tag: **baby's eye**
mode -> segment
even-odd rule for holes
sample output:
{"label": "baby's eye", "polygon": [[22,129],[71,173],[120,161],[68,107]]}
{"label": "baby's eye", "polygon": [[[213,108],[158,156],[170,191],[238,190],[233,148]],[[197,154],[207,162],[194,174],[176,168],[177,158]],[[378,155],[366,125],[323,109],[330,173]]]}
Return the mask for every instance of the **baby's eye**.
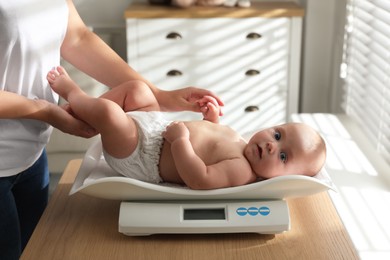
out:
{"label": "baby's eye", "polygon": [[285,152],[281,152],[280,155],[280,160],[284,163],[288,162],[287,161],[287,154]]}
{"label": "baby's eye", "polygon": [[275,131],[274,136],[274,137],[277,141],[281,139],[281,133],[279,131]]}

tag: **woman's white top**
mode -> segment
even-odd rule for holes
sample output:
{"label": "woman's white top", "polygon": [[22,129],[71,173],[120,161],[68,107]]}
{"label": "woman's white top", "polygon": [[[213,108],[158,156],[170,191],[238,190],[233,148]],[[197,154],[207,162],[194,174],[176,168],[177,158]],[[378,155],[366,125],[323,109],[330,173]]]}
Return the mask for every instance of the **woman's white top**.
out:
{"label": "woman's white top", "polygon": [[[68,9],[66,0],[0,0],[0,90],[17,93],[31,99],[44,99],[54,103],[58,102],[58,97],[50,88],[46,79],[46,74],[51,68],[60,64],[60,48],[66,32],[68,20]],[[52,129],[48,124],[37,120],[16,120],[2,119],[0,110],[0,177],[15,175],[31,166],[39,157],[49,139]]]}

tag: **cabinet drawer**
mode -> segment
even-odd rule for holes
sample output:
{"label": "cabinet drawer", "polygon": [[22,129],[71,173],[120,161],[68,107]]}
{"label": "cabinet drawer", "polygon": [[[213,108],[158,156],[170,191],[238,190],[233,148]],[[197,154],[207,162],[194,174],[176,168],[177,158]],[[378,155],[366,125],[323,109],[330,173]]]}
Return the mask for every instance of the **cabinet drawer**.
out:
{"label": "cabinet drawer", "polygon": [[[137,29],[136,33],[138,36],[137,43],[129,43],[133,46],[137,46],[138,57],[149,56],[208,56],[223,55],[234,56],[252,54],[260,52],[272,53],[277,49],[288,49],[289,43],[289,18],[256,18],[243,19],[227,18],[195,19],[136,19],[136,25]],[[128,34],[135,34],[129,30],[134,26],[134,20],[128,20]]]}
{"label": "cabinet drawer", "polygon": [[224,115],[221,117],[220,122],[222,124],[228,125],[241,134],[268,127],[281,124],[286,122],[286,100],[287,94],[283,91],[275,91],[273,88],[265,91],[254,93],[241,93],[239,94],[230,92],[222,93],[220,96],[225,103],[225,107],[223,107],[223,111]]}
{"label": "cabinet drawer", "polygon": [[163,89],[170,90],[180,88],[191,85],[209,89],[217,93],[225,91],[239,92],[252,91],[262,91],[269,88],[276,88],[279,90],[286,90],[288,77],[287,73],[288,69],[287,51],[283,49],[278,53],[262,57],[254,56],[246,56],[238,59],[233,57],[220,57],[211,59],[198,57],[174,59],[170,58],[139,58],[137,66],[137,70],[157,86]]}

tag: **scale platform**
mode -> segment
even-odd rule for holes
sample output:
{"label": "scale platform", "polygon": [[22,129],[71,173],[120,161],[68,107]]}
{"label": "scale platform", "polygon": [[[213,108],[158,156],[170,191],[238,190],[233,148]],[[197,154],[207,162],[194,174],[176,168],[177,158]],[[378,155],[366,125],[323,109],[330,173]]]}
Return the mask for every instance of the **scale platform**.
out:
{"label": "scale platform", "polygon": [[149,183],[122,176],[111,169],[104,159],[100,138],[87,151],[73,185],[70,194],[82,193],[99,198],[117,200],[122,201],[120,209],[119,224],[119,232],[128,235],[172,234],[189,233],[253,233],[272,234],[284,232],[290,229],[289,211],[285,199],[310,195],[329,190],[334,190],[334,185],[324,168],[314,177],[299,175],[293,175],[281,176],[241,186],[212,190],[192,190],[187,187],[165,183],[157,184]]}
{"label": "scale platform", "polygon": [[145,236],[155,234],[182,234],[189,233],[193,234],[210,233],[249,233],[272,234],[281,233],[290,229],[290,220],[288,207],[286,201],[282,200],[271,200],[267,201],[181,201],[169,202],[165,201],[151,202],[146,201],[140,202],[122,202],[120,207],[119,222],[119,232],[129,236]]}

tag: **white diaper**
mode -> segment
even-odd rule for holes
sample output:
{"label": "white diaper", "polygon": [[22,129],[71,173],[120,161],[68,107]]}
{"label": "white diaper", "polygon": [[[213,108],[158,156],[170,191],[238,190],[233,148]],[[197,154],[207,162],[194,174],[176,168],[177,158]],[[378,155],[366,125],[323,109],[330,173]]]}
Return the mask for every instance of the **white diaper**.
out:
{"label": "white diaper", "polygon": [[132,117],[135,121],[137,125],[139,135],[138,144],[134,152],[126,158],[119,159],[113,157],[103,150],[103,152],[106,162],[116,171],[124,176],[152,183],[159,183],[163,181],[159,174],[159,162],[161,150],[163,142],[163,138],[161,134],[171,122],[163,118],[162,112],[156,111],[151,112],[137,111],[133,111],[131,112],[127,112],[127,115]]}

